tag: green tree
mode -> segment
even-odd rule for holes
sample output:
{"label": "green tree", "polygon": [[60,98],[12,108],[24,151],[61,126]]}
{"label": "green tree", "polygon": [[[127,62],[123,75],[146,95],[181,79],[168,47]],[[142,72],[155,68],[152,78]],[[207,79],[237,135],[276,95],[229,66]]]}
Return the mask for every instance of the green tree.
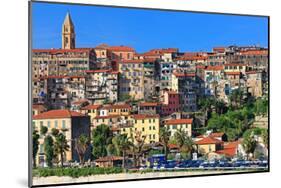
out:
{"label": "green tree", "polygon": [[32,137],[33,145],[32,143],[33,149],[33,156],[32,154],[33,160],[33,167],[36,168],[36,158],[39,147],[39,139],[40,135],[39,135],[37,130],[34,129],[33,132]]}
{"label": "green tree", "polygon": [[240,108],[240,107],[243,103],[243,98],[244,94],[242,89],[238,88],[240,89],[236,89],[232,91],[229,97],[230,101],[231,104],[234,109],[236,109]]}
{"label": "green tree", "polygon": [[52,167],[53,166],[54,152],[54,142],[52,136],[48,135],[44,138],[44,151],[46,159],[46,162],[48,167]]}
{"label": "green tree", "polygon": [[192,140],[187,134],[184,130],[180,129],[176,131],[174,135],[176,141],[180,148],[181,156],[191,156],[191,151],[192,153],[193,149],[194,144]]}
{"label": "green tree", "polygon": [[166,157],[166,159],[169,151],[168,146],[171,134],[171,132],[166,127],[162,127],[161,129],[160,127],[160,141],[162,144],[164,148],[164,152]]}
{"label": "green tree", "polygon": [[103,157],[107,155],[107,147],[110,143],[109,140],[110,142],[111,133],[110,129],[107,125],[103,124],[102,124],[98,126],[92,131],[92,143],[93,149],[92,153],[94,158],[97,159],[95,158]]}
{"label": "green tree", "polygon": [[58,133],[55,137],[54,150],[57,155],[60,156],[61,166],[62,167],[63,167],[64,157],[67,150],[68,152],[70,147],[67,142],[66,137],[63,133]]}
{"label": "green tree", "polygon": [[247,159],[249,159],[249,155],[254,153],[255,150],[257,145],[257,141],[255,140],[253,132],[252,131],[250,135],[246,134],[243,139],[242,145],[247,155]]}
{"label": "green tree", "polygon": [[116,145],[118,149],[122,154],[123,159],[122,163],[122,167],[124,170],[126,166],[125,162],[126,156],[127,151],[129,151],[133,144],[127,136],[126,134],[121,134],[116,136]]}
{"label": "green tree", "polygon": [[40,126],[40,135],[45,136],[47,133],[48,132],[48,128],[45,126]]}
{"label": "green tree", "polygon": [[85,134],[81,134],[78,139],[75,140],[75,148],[78,154],[80,163],[82,165],[84,165],[85,154],[88,148],[90,143],[89,139]]}

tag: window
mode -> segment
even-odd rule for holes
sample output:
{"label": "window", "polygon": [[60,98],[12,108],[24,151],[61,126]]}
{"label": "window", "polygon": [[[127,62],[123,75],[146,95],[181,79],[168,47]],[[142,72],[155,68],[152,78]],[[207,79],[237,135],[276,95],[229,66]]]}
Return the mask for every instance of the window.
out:
{"label": "window", "polygon": [[41,122],[40,120],[40,126],[43,126],[44,125],[42,120]]}
{"label": "window", "polygon": [[62,129],[65,129],[66,128],[66,124],[65,120],[62,120]]}
{"label": "window", "polygon": [[142,120],[142,123],[144,123],[144,120]]}
{"label": "window", "polygon": [[51,125],[50,126],[51,122],[49,121],[48,120],[47,125],[49,129]]}
{"label": "window", "polygon": [[145,131],[145,128],[143,126],[142,131]]}
{"label": "window", "polygon": [[55,120],[55,128],[59,127],[58,126],[58,122],[59,121]]}

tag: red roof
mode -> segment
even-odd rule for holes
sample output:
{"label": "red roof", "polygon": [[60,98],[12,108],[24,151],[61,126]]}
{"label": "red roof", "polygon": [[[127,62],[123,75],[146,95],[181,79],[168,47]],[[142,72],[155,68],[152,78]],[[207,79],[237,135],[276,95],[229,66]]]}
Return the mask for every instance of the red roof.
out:
{"label": "red roof", "polygon": [[101,108],[104,109],[125,109],[123,108],[127,109],[131,109],[131,106],[128,104],[116,104],[112,105],[106,105]]}
{"label": "red roof", "polygon": [[[226,133],[220,132],[215,132],[217,133],[212,133],[208,136],[215,137],[221,137]],[[202,135],[198,135],[200,136],[197,136],[197,138],[203,138],[206,136]]]}
{"label": "red roof", "polygon": [[240,75],[240,71],[238,72],[225,72],[226,75]]}
{"label": "red roof", "polygon": [[168,144],[168,148],[171,149],[179,149],[179,146],[175,144]]}
{"label": "red roof", "polygon": [[200,140],[195,142],[195,144],[199,145],[212,144],[220,144],[224,142],[222,141],[217,139],[209,136],[210,137],[205,137]]}
{"label": "red roof", "polygon": [[154,107],[158,106],[158,103],[156,102],[142,102],[144,103],[141,103],[138,105],[142,107],[147,106]]}
{"label": "red roof", "polygon": [[158,118],[161,117],[157,114],[153,115],[155,114],[148,114],[150,115],[146,114],[137,114],[132,116],[134,117],[132,118],[137,119],[145,119],[154,118]]}
{"label": "red roof", "polygon": [[85,52],[89,52],[93,49],[91,48],[76,48],[74,49],[33,49],[32,52],[35,53],[46,53],[55,54],[69,52],[80,52],[78,53]]}
{"label": "red roof", "polygon": [[237,150],[239,143],[239,141],[233,141],[235,142],[230,142],[224,143],[224,148],[225,149],[216,151],[216,153],[224,155],[231,157],[235,156],[237,154]]}
{"label": "red roof", "polygon": [[241,51],[240,53],[243,55],[268,55],[268,50],[250,50],[246,51]]}
{"label": "red roof", "polygon": [[214,47],[213,50],[215,52],[222,52],[220,53],[225,52],[226,48],[224,47]]}
{"label": "red roof", "polygon": [[73,111],[67,110],[51,110],[34,116],[33,117],[34,120],[39,119],[56,119],[63,118],[80,117],[85,117],[85,115],[81,113]]}
{"label": "red roof", "polygon": [[97,104],[92,104],[87,106],[86,106],[81,109],[84,110],[97,109],[99,108],[103,105]]}
{"label": "red roof", "polygon": [[169,119],[171,120],[167,120],[165,124],[168,125],[183,124],[192,124],[193,120],[194,119]]}
{"label": "red roof", "polygon": [[177,77],[194,77],[197,75],[194,73],[180,73],[174,72],[173,74]]}
{"label": "red roof", "polygon": [[225,68],[222,66],[207,66],[205,70],[217,71],[222,70]]}
{"label": "red roof", "polygon": [[135,51],[134,48],[127,46],[111,46],[107,48],[112,51],[125,52],[134,52]]}

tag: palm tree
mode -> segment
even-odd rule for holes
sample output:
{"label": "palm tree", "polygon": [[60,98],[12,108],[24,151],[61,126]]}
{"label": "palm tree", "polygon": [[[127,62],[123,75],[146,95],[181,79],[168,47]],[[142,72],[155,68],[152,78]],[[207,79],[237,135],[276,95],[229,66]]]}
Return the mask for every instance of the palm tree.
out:
{"label": "palm tree", "polygon": [[63,167],[64,156],[66,151],[69,151],[69,147],[70,147],[67,142],[65,135],[62,133],[58,133],[56,137],[55,135],[55,141],[54,145],[55,153],[58,153],[56,154],[60,155],[61,167]]}
{"label": "palm tree", "polygon": [[171,133],[166,127],[162,127],[160,130],[160,142],[163,144],[164,148],[164,152],[167,159],[168,151],[168,144],[170,139]]}
{"label": "palm tree", "polygon": [[117,148],[120,149],[118,150],[122,152],[123,159],[122,163],[122,167],[124,170],[126,165],[125,164],[126,153],[130,148],[132,146],[132,142],[130,140],[127,136],[126,134],[120,134],[122,135],[117,135],[116,138],[117,139],[116,142]]}
{"label": "palm tree", "polygon": [[84,165],[84,162],[85,154],[89,146],[89,139],[85,134],[81,134],[78,139],[75,139],[75,147],[79,157],[80,164]]}
{"label": "palm tree", "polygon": [[36,157],[39,147],[39,139],[40,135],[39,135],[37,130],[33,130],[32,138],[33,144],[32,143],[33,147],[33,156],[32,154],[33,160],[33,167],[36,168]]}
{"label": "palm tree", "polygon": [[174,137],[176,141],[180,148],[180,150],[182,153],[186,153],[190,154],[193,150],[193,149],[194,144],[193,141],[187,134],[183,129],[180,129],[175,132]]}
{"label": "palm tree", "polygon": [[251,134],[244,137],[242,145],[247,155],[247,161],[249,158],[249,154],[255,153],[254,152],[257,145],[257,142],[255,138],[254,137],[253,133],[252,132]]}

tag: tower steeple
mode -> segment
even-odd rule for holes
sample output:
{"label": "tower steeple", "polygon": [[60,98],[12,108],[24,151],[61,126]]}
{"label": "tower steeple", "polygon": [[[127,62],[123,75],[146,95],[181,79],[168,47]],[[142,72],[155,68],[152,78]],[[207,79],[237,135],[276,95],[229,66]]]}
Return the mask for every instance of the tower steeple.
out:
{"label": "tower steeple", "polygon": [[75,47],[75,34],[74,25],[73,23],[69,12],[67,12],[64,22],[62,26],[62,49],[74,49]]}

